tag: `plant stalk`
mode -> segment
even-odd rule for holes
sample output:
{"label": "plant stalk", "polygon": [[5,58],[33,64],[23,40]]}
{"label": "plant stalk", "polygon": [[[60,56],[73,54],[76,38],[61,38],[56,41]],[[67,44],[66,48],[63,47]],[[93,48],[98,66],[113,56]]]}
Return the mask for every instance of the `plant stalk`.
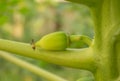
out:
{"label": "plant stalk", "polygon": [[37,48],[34,50],[33,50],[31,45],[29,44],[17,42],[13,41],[0,39],[0,50],[1,50],[12,53],[19,55],[20,55],[36,59],[45,61],[50,63],[54,63],[55,64],[69,67],[76,68],[84,69],[92,71],[95,71],[96,68],[94,54],[93,56],[92,50],[91,48],[79,49],[81,50],[75,49],[71,49],[64,51],[49,51],[43,50],[39,48]]}
{"label": "plant stalk", "polygon": [[6,60],[15,64],[30,71],[36,74],[41,77],[43,77],[43,78],[48,80],[49,81],[68,81],[56,75],[44,70],[43,69],[38,67],[34,65],[24,61],[16,57],[11,55],[8,53],[0,51],[0,56]]}

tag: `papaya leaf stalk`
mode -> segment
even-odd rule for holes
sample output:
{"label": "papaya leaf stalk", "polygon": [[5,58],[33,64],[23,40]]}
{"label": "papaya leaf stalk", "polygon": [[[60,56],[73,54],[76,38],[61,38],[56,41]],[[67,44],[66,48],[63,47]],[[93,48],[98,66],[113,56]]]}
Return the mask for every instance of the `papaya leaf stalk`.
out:
{"label": "papaya leaf stalk", "polygon": [[5,59],[6,60],[15,64],[30,71],[34,73],[35,74],[36,74],[41,77],[42,77],[47,80],[50,81],[68,81],[64,79],[63,78],[59,77],[58,76],[47,71],[42,69],[42,68],[36,66],[27,62],[20,59],[14,56],[13,56],[6,52],[0,51],[0,57]]}
{"label": "papaya leaf stalk", "polygon": [[79,49],[81,50],[75,49],[69,49],[65,51],[51,51],[41,50],[40,48],[36,48],[36,50],[33,50],[30,44],[22,43],[8,40],[0,39],[0,50],[1,50],[12,53],[28,57],[36,59],[41,60],[52,63],[59,65],[71,67],[76,68],[87,69],[85,70],[95,71],[96,68],[94,55],[93,56],[92,50],[91,48]]}

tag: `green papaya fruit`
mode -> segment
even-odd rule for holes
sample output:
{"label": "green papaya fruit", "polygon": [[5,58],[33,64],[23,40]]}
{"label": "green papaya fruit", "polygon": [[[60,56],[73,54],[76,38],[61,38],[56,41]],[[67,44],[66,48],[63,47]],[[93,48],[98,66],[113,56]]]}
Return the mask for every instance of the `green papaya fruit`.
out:
{"label": "green papaya fruit", "polygon": [[69,36],[70,42],[69,47],[72,48],[82,48],[89,47],[91,45],[92,41],[92,39],[87,36],[83,35],[71,35]]}
{"label": "green papaya fruit", "polygon": [[65,50],[67,48],[68,40],[68,36],[66,35],[67,34],[61,31],[59,32],[57,32],[51,33],[47,35],[46,35],[40,39],[40,40],[35,43],[36,48],[37,47],[41,47],[42,49],[49,50],[58,51]]}

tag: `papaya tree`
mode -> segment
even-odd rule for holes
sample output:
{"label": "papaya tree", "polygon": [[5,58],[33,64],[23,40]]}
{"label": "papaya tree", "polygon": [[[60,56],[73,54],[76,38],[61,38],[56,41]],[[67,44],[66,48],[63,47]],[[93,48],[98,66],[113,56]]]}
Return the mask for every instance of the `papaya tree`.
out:
{"label": "papaya tree", "polygon": [[[119,6],[120,0],[68,0],[68,1],[80,4],[86,5],[91,11],[94,23],[94,30],[95,34],[94,38],[88,48],[78,49],[77,50],[72,48],[71,49],[59,50],[54,50],[56,51],[45,49],[45,50],[38,47],[37,46],[35,50],[32,49],[30,44],[22,43],[8,40],[0,39],[0,50],[28,57],[36,59],[41,60],[59,65],[64,66],[75,68],[88,70],[92,72],[95,78],[95,81],[120,81],[120,4]],[[61,40],[63,41],[58,40],[64,44],[66,40]],[[86,81],[86,79],[79,79],[79,81]],[[92,81],[92,80],[88,78],[87,81]],[[43,40],[42,43],[44,43],[47,41]],[[59,35],[57,35],[58,38],[61,39],[61,37],[59,38]],[[65,39],[67,38],[64,35]],[[57,43],[58,42],[54,43],[57,44]],[[53,45],[55,44],[50,44]]]}

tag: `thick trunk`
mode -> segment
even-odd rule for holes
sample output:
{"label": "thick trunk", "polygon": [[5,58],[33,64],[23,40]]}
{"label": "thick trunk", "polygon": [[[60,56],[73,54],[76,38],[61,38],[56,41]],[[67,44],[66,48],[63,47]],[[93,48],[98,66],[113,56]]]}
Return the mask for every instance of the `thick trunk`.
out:
{"label": "thick trunk", "polygon": [[[96,81],[116,81],[116,80],[119,76],[120,72],[119,68],[120,64],[119,65],[120,61],[120,50],[119,52],[120,45],[119,43],[115,43],[118,41],[118,36],[117,38],[116,35],[119,35],[120,26],[119,28],[120,21],[120,17],[119,16],[120,12],[119,10],[120,8],[118,3],[120,2],[119,0],[104,0],[102,4],[92,8],[93,15],[95,23],[95,38],[94,47],[95,55],[97,59],[96,61],[97,61],[98,68],[95,73],[95,77]],[[119,41],[120,42],[120,39]]]}

